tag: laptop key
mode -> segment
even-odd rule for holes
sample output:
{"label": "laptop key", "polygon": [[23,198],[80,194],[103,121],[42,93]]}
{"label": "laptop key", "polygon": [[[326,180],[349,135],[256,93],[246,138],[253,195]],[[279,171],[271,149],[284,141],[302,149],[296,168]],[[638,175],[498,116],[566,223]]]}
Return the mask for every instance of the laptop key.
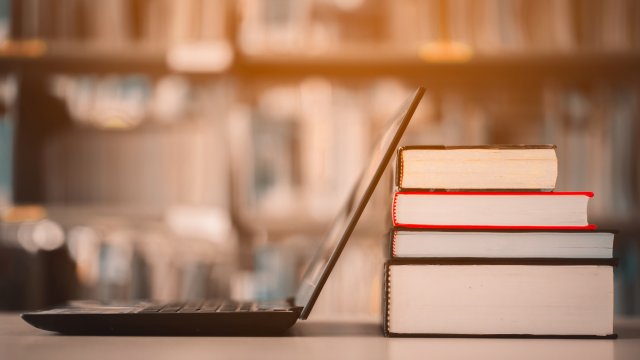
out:
{"label": "laptop key", "polygon": [[203,301],[193,301],[195,302],[190,302],[186,303],[180,308],[179,312],[183,313],[186,312],[196,312],[200,310],[204,303]]}
{"label": "laptop key", "polygon": [[238,309],[238,304],[234,303],[223,303],[217,310],[217,312],[229,312],[236,311],[237,307]]}
{"label": "laptop key", "polygon": [[156,313],[164,307],[164,304],[153,304],[148,306],[147,306],[137,312],[139,313]]}
{"label": "laptop key", "polygon": [[202,304],[202,305],[199,310],[199,312],[205,312],[207,313],[212,312],[216,312],[221,305],[222,305],[222,301],[218,300],[213,301],[209,300]]}
{"label": "laptop key", "polygon": [[176,305],[172,305],[174,306],[166,306],[162,308],[159,312],[162,313],[174,313],[179,311],[181,307],[182,306]]}
{"label": "laptop key", "polygon": [[281,304],[257,304],[258,308],[258,311],[285,311],[289,310],[289,308]]}

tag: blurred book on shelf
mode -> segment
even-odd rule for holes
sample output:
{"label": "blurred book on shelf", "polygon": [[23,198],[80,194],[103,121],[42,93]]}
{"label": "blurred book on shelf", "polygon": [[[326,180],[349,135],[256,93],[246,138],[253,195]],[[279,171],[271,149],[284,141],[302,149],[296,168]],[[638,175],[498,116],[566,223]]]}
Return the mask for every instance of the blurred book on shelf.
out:
{"label": "blurred book on shelf", "polygon": [[[419,57],[427,61],[466,61],[475,56],[506,56],[518,54],[618,53],[640,51],[640,6],[633,0],[388,0],[352,0],[266,1],[186,0],[178,2],[167,0],[116,0],[92,3],[79,0],[36,0],[14,1],[4,0],[0,5],[0,20],[5,12],[9,20],[0,22],[12,40],[41,40],[53,47],[74,44],[105,49],[147,48],[168,51],[168,62],[209,71],[226,70],[235,52],[248,57],[266,55],[292,55],[349,54],[349,49],[358,49],[357,53],[365,52],[374,57],[380,55],[380,49],[392,49],[397,56]],[[218,64],[208,66],[201,61],[191,62],[185,54],[199,54]]]}
{"label": "blurred book on shelf", "polygon": [[45,143],[44,169],[47,180],[44,201],[48,203],[127,205],[139,204],[147,208],[160,210],[172,204],[211,204],[227,206],[229,199],[225,188],[228,180],[224,112],[227,97],[222,84],[209,83],[194,87],[178,77],[167,77],[153,80],[142,75],[126,76],[56,76],[51,83],[52,92],[65,103],[75,126],[68,130],[50,136]]}
{"label": "blurred book on shelf", "polygon": [[11,75],[5,75],[0,78],[0,216],[4,213],[6,209],[12,205],[13,199],[13,180],[14,146],[14,141],[16,125],[16,120],[14,104],[17,91],[17,79]]}
{"label": "blurred book on shelf", "polygon": [[268,214],[272,221],[290,221],[290,214],[306,214],[311,221],[326,222],[330,220],[344,201],[364,162],[369,142],[370,124],[366,121],[365,106],[366,99],[353,89],[341,87],[326,80],[309,78],[298,86],[274,85],[261,92],[253,105],[239,105],[234,112],[231,124],[232,132],[231,147],[236,177],[248,182],[236,190],[241,210],[255,209],[256,214]]}
{"label": "blurred book on shelf", "polygon": [[[311,1],[302,3],[294,1],[271,2],[245,1],[240,6],[239,44],[242,51],[251,54],[277,52],[288,53],[310,49],[318,52],[333,51],[336,43],[347,48],[360,44],[386,44],[392,48],[407,48],[427,59],[466,59],[470,53],[481,55],[527,53],[548,53],[625,51],[639,48],[640,42],[637,29],[638,7],[634,0],[597,1],[571,0],[550,1],[509,0],[407,0],[403,1]],[[450,58],[436,56],[434,50],[449,51]]]}
{"label": "blurred book on shelf", "polygon": [[614,222],[637,217],[640,201],[637,190],[638,148],[637,144],[633,139],[638,135],[639,95],[637,87],[621,85],[596,85],[585,88],[563,87],[550,84],[543,89],[544,128],[545,140],[561,145],[565,150],[559,154],[559,165],[561,169],[558,184],[559,188],[592,189],[599,195],[594,201],[592,212],[593,216],[604,221]]}
{"label": "blurred book on shelf", "polygon": [[227,10],[229,2],[225,0],[186,0],[178,2],[167,0],[114,0],[103,2],[89,2],[81,0],[26,0],[24,1],[8,1],[11,17],[11,34],[13,39],[39,39],[54,43],[76,42],[81,43],[95,43],[111,46],[134,45],[147,45],[155,47],[165,47],[179,43],[218,41],[224,40],[226,32]]}

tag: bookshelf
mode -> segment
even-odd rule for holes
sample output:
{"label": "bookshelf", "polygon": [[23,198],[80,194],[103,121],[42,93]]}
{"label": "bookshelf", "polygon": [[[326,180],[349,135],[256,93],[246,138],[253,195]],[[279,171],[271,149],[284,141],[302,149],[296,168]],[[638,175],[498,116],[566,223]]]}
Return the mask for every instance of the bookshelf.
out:
{"label": "bookshelf", "polygon": [[[108,205],[120,212],[122,204],[107,203],[129,197],[147,199],[157,221],[167,202],[183,202],[220,206],[229,211],[241,234],[239,244],[250,247],[263,232],[275,243],[301,232],[314,239],[320,237],[331,217],[326,201],[339,202],[354,174],[342,179],[329,175],[350,169],[330,166],[341,160],[356,169],[364,160],[369,141],[410,89],[419,83],[429,90],[407,134],[407,142],[451,144],[567,142],[561,146],[572,150],[560,173],[569,172],[568,162],[585,158],[589,148],[607,148],[608,158],[598,160],[598,168],[584,168],[564,185],[598,192],[593,183],[578,180],[607,171],[615,143],[631,144],[615,151],[636,155],[635,138],[640,125],[637,107],[640,97],[640,9],[635,0],[482,0],[253,1],[211,0],[112,0],[77,10],[78,0],[57,0],[61,10],[53,13],[46,0],[0,1],[0,5],[17,4],[11,19],[0,18],[0,26],[8,35],[0,49],[0,74],[15,76],[19,92],[18,103],[12,113],[18,121],[22,111],[40,100],[25,92],[30,82],[44,86],[62,76],[69,85],[92,83],[85,89],[92,94],[114,82],[114,92],[100,95],[120,105],[127,99],[118,93],[130,77],[144,78],[142,109],[158,106],[157,91],[168,83],[174,92],[160,100],[181,98],[164,120],[158,121],[155,109],[144,112],[139,124],[123,130],[97,126],[88,121],[71,121],[74,134],[57,147],[64,148],[75,139],[87,148],[71,148],[72,155],[113,153],[114,164],[125,164],[123,170],[133,172],[138,164],[152,164],[145,175],[114,178],[116,184],[133,184],[122,191],[112,191],[105,185],[78,184],[79,195],[55,197],[61,204],[72,203],[77,214],[95,206]],[[629,242],[638,239],[637,159],[625,159],[623,165],[634,170],[635,183],[618,181],[629,174],[617,168],[615,175],[594,184],[607,191],[613,205],[626,195],[635,203],[617,210],[612,218],[593,219],[604,228],[619,228]],[[223,48],[221,65],[212,70],[177,68],[167,59],[184,44]],[[254,171],[261,166],[270,170],[290,169],[288,175],[259,185],[274,198],[287,188],[288,213],[275,214],[254,191],[261,177],[272,175]],[[247,150],[255,144],[261,131],[286,144],[274,154],[297,154],[284,162],[257,158]],[[382,194],[374,203],[376,216],[366,218],[359,228],[361,236],[372,238],[382,234],[387,201]],[[85,159],[88,179],[102,180],[99,162]],[[188,166],[189,179],[171,174],[170,167]],[[152,190],[166,183],[172,191],[155,195]],[[313,110],[305,110],[299,103],[316,100]],[[57,99],[69,106],[76,94]],[[101,194],[84,204],[82,194]],[[168,180],[155,182],[152,174],[163,174]],[[608,203],[599,210],[601,215],[614,207]],[[321,161],[326,172],[308,164]],[[110,33],[115,18],[121,29]],[[352,127],[342,132],[335,130],[347,123]],[[171,145],[180,149],[176,155],[167,150]],[[199,134],[206,137],[193,142],[188,139]],[[36,125],[45,121],[42,116],[32,119]],[[182,158],[198,159],[184,166]],[[316,195],[299,202],[306,192]],[[212,153],[217,161],[206,161]]]}

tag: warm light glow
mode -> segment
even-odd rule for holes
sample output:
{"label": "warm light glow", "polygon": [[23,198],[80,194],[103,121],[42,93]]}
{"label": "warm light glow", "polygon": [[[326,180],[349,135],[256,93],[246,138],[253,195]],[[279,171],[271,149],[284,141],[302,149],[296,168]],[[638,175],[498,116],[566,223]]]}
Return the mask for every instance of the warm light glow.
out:
{"label": "warm light glow", "polygon": [[36,39],[31,40],[6,40],[0,44],[0,56],[19,57],[38,57],[42,56],[46,53],[47,49],[47,44],[42,40]]}
{"label": "warm light glow", "polygon": [[34,225],[32,234],[33,242],[40,249],[47,251],[52,251],[62,246],[65,241],[65,235],[61,225],[51,220],[45,219],[38,222]]}
{"label": "warm light glow", "polygon": [[344,11],[353,11],[363,6],[364,0],[333,0],[334,5],[338,8]]}
{"label": "warm light glow", "polygon": [[30,253],[37,253],[38,247],[33,240],[33,236],[34,223],[30,222],[25,222],[18,225],[17,234],[17,240],[21,247],[26,251]]}
{"label": "warm light glow", "polygon": [[188,72],[222,72],[228,69],[231,65],[233,58],[233,52],[229,44],[223,41],[217,42],[193,43],[178,44],[170,48],[167,54],[167,64],[172,70]]}
{"label": "warm light glow", "polygon": [[439,41],[437,42],[430,42],[420,47],[419,51],[419,55],[421,59],[427,62],[445,62],[460,63],[469,61],[473,56],[473,51],[469,45],[460,42],[450,41]]}
{"label": "warm light glow", "polygon": [[2,215],[0,219],[5,222],[14,222],[35,221],[43,219],[47,216],[46,211],[42,206],[34,205],[26,205],[22,206],[15,206],[10,208],[4,213]]}
{"label": "warm light glow", "polygon": [[95,124],[99,127],[104,129],[119,130],[123,130],[132,128],[136,126],[137,124],[127,120],[121,117],[111,117],[106,119],[102,122]]}
{"label": "warm light glow", "polygon": [[227,212],[219,208],[203,206],[186,206],[174,205],[167,210],[165,218],[167,224],[174,234],[187,238],[203,238],[213,242],[222,243],[228,239],[228,235],[231,230],[231,225]]}
{"label": "warm light glow", "polygon": [[68,236],[68,246],[71,257],[75,260],[78,277],[83,284],[92,285],[96,283],[99,277],[99,259],[100,241],[99,236],[95,230],[86,226],[76,226],[69,231]]}

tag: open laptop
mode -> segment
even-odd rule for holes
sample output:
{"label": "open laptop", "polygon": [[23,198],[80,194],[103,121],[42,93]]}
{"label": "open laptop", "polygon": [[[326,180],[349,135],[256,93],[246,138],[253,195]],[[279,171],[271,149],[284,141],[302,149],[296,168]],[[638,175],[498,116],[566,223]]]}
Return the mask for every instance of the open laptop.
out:
{"label": "open laptop", "polygon": [[66,307],[21,314],[24,320],[37,328],[66,334],[87,335],[281,335],[299,319],[307,319],[323,287],[353,231],[386,167],[393,155],[406,128],[426,90],[419,88],[405,103],[376,143],[369,162],[355,186],[347,202],[335,219],[324,240],[309,263],[296,294],[293,298],[281,302],[255,303],[250,302],[244,303],[227,300],[196,301],[164,304],[143,302],[130,306],[124,306],[83,303]]}

